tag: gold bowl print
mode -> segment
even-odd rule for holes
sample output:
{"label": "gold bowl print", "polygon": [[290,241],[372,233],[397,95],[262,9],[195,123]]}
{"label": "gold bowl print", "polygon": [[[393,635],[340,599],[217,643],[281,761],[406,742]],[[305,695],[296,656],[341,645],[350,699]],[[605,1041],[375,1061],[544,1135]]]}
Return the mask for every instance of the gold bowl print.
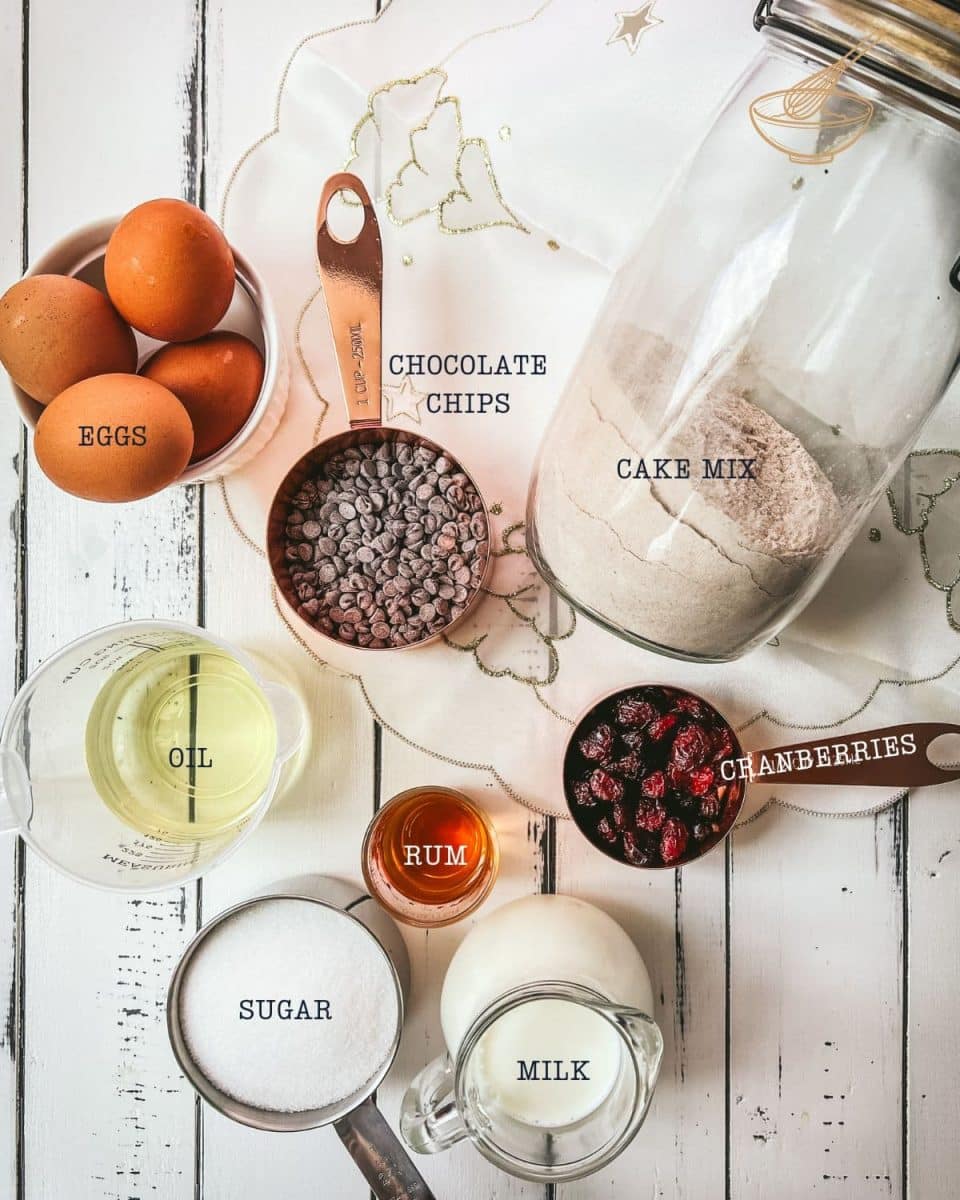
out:
{"label": "gold bowl print", "polygon": [[773,147],[788,155],[791,162],[808,164],[829,163],[838,154],[852,146],[861,136],[869,124],[875,108],[871,102],[849,93],[833,92],[815,113],[807,117],[792,116],[787,109],[788,98],[796,94],[794,88],[764,94],[750,105],[750,116],[756,130]]}

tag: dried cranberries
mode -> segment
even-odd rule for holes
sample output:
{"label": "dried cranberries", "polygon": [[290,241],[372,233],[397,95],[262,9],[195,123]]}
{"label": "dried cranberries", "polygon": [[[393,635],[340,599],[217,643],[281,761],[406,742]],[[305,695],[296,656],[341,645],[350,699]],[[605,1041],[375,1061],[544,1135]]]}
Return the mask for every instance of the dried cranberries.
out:
{"label": "dried cranberries", "polygon": [[647,685],[624,690],[598,703],[579,724],[569,744],[564,764],[564,784],[569,806],[579,828],[594,845],[616,859],[640,867],[679,866],[694,860],[718,842],[729,830],[739,811],[745,787],[741,779],[725,782],[721,765],[741,753],[735,734],[719,712],[702,699],[680,689],[659,685]]}

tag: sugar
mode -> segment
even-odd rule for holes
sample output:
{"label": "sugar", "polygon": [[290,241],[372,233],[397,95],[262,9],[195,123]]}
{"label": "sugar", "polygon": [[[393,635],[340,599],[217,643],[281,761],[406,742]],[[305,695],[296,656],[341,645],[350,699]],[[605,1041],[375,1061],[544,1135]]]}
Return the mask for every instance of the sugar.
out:
{"label": "sugar", "polygon": [[228,918],[202,942],[183,980],[179,1012],[187,1047],[198,1068],[218,1088],[235,1099],[265,1111],[300,1112],[321,1108],[354,1094],[375,1078],[392,1054],[401,1015],[395,977],[383,950],[361,925],[337,910],[308,900],[269,898]]}

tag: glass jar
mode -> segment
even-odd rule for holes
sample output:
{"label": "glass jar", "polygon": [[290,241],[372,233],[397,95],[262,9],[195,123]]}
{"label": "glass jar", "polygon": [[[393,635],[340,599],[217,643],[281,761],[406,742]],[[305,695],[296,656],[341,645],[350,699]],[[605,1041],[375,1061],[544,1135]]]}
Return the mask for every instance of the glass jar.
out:
{"label": "glass jar", "polygon": [[732,660],[772,637],[814,597],[905,456],[957,370],[960,341],[960,8],[959,0],[764,0],[756,16],[764,47],[727,102],[632,259],[620,270],[545,436],[530,490],[527,529],[530,553],[544,577],[582,612],[631,642],[674,657],[706,662]]}

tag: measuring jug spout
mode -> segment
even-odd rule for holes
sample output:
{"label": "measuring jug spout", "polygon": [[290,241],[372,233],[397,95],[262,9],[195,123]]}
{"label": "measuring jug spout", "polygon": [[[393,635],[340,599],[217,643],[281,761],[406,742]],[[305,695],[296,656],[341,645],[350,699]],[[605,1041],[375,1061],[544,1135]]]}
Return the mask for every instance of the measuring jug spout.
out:
{"label": "measuring jug spout", "polygon": [[265,682],[261,686],[274,714],[277,731],[277,757],[281,763],[286,762],[303,744],[306,734],[306,719],[302,702],[297,694],[285,686],[272,682]]}
{"label": "measuring jug spout", "polygon": [[32,811],[32,798],[29,777],[24,761],[16,751],[0,747],[0,834],[14,832],[27,825]]}
{"label": "measuring jug spout", "polygon": [[448,1055],[437,1059],[421,1071],[408,1088],[401,1105],[400,1126],[402,1137],[414,1151],[424,1154],[434,1154],[444,1151],[468,1136],[468,1132],[457,1106],[455,1092],[455,1075],[452,1061]]}

